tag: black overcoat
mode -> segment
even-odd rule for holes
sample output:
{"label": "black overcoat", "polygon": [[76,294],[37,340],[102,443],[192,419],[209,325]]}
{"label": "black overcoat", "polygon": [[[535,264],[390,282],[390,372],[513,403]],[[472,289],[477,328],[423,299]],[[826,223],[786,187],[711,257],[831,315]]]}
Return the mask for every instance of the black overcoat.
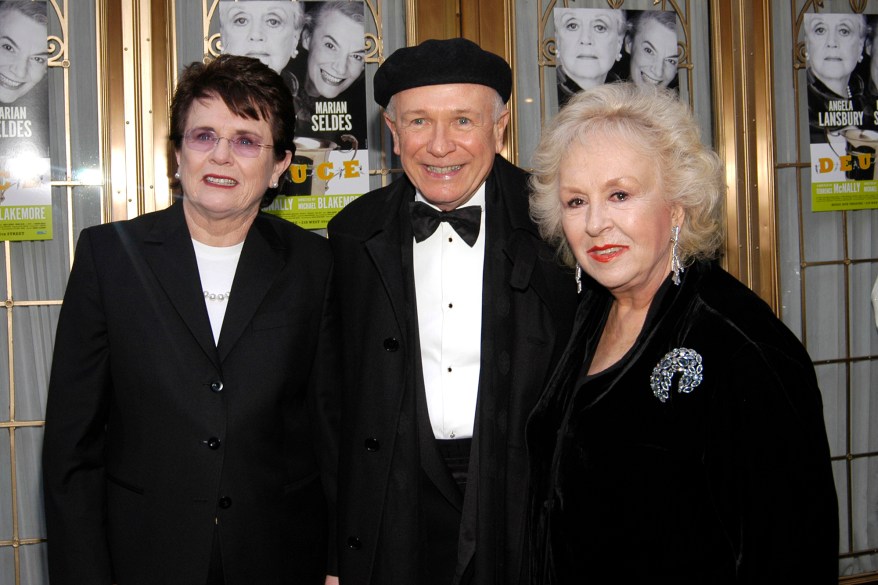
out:
{"label": "black overcoat", "polygon": [[215,345],[202,293],[194,251],[180,202],[163,211],[82,231],[59,320],[47,408],[44,453],[44,475],[50,575],[53,585],[88,585],[131,584],[186,584],[205,583],[216,524],[220,529],[226,584],[322,583],[325,569],[327,508],[319,471],[333,472],[333,431],[337,417],[322,388],[316,387],[318,343],[326,329],[323,315],[332,262],[326,240],[284,221],[260,212],[247,234],[237,268],[219,342]]}
{"label": "black overcoat", "polygon": [[[446,470],[430,467],[420,453],[430,439],[419,440],[415,393],[423,391],[419,359],[410,259],[412,242],[408,206],[414,198],[414,188],[405,177],[386,187],[369,193],[350,204],[330,222],[328,231],[335,262],[333,286],[342,332],[343,407],[339,478],[339,566],[341,582],[347,585],[418,583],[419,557],[428,544],[420,543],[418,484],[422,468],[442,490],[450,480]],[[568,337],[575,303],[575,285],[570,271],[562,270],[548,246],[541,241],[528,215],[526,174],[498,156],[486,184],[486,233],[480,385],[469,477],[462,512],[458,573],[471,562],[475,583],[513,585],[520,579],[527,486],[527,464],[523,425]]]}

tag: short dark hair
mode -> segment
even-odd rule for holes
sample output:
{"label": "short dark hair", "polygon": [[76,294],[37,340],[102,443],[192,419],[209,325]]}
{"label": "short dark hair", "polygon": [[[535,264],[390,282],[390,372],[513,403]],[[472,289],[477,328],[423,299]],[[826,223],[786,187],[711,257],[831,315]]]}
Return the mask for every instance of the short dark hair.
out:
{"label": "short dark hair", "polygon": [[187,66],[179,80],[171,105],[170,134],[176,150],[180,149],[185,131],[189,112],[194,101],[199,99],[214,98],[221,99],[231,112],[243,118],[266,121],[271,129],[276,160],[283,160],[287,150],[295,154],[294,138],[296,115],[292,96],[282,77],[268,66],[254,58],[227,54],[223,54],[208,63],[195,62]]}

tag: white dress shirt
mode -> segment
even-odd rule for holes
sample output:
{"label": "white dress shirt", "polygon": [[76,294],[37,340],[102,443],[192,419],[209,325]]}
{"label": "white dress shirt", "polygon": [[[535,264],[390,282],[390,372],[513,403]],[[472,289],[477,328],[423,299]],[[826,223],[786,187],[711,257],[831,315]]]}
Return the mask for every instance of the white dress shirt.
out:
{"label": "white dress shirt", "polygon": [[[478,240],[471,248],[447,222],[442,222],[430,237],[418,244],[413,238],[413,258],[421,358],[428,410],[434,436],[438,439],[459,439],[472,437],[478,392],[480,365],[483,271],[485,248],[485,187],[484,183],[465,206],[480,206],[482,210]],[[428,204],[418,192],[415,199]]]}

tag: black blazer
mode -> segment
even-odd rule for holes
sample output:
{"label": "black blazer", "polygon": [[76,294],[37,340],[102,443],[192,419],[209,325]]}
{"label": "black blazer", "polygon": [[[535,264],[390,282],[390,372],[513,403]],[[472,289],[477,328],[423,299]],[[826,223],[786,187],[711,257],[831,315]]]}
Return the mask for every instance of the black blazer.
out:
{"label": "black blazer", "polygon": [[278,218],[260,213],[246,236],[217,348],[214,342],[202,294],[193,247],[180,202],[168,209],[127,221],[88,228],[81,234],[58,325],[47,408],[44,451],[44,475],[50,575],[53,584],[110,584],[184,584],[205,583],[216,524],[221,538],[226,583],[323,583],[328,510],[319,472],[332,476],[335,457],[333,437],[336,414],[327,393],[313,382],[318,376],[318,346],[325,338],[324,302],[332,264],[326,241]]}
{"label": "black blazer", "polygon": [[[335,262],[333,282],[342,336],[343,406],[339,485],[339,576],[345,585],[417,583],[421,552],[418,483],[422,468],[427,467],[419,448],[415,392],[424,386],[419,376],[414,297],[405,291],[412,286],[412,273],[405,260],[412,243],[407,203],[414,200],[414,188],[405,177],[386,187],[369,193],[349,205],[330,222],[328,230]],[[575,303],[573,275],[561,268],[547,245],[541,241],[528,215],[526,174],[498,156],[486,185],[486,236],[480,384],[470,470],[465,499],[447,496],[462,511],[459,569],[471,563],[475,583],[517,584],[520,575],[527,486],[527,464],[523,425],[568,337]],[[444,493],[455,489],[446,472],[444,479],[428,467],[427,473]]]}

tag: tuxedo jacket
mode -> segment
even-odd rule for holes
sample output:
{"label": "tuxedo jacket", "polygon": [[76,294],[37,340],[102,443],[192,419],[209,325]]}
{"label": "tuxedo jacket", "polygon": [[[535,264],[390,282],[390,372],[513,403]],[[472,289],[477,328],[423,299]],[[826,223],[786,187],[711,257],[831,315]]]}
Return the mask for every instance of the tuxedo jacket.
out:
{"label": "tuxedo jacket", "polygon": [[479,393],[466,494],[461,497],[436,449],[423,408],[423,393],[411,257],[412,237],[409,208],[416,192],[406,177],[353,201],[329,223],[328,232],[335,264],[332,289],[340,328],[343,381],[339,479],[339,576],[345,585],[417,583],[426,542],[419,542],[423,532],[419,483],[424,474],[462,514],[456,582],[465,570],[474,577],[473,582],[512,585],[520,581],[527,484],[527,461],[524,438],[524,423],[569,335],[575,302],[573,275],[562,269],[528,217],[526,173],[497,156],[486,184],[485,249]]}
{"label": "tuxedo jacket", "polygon": [[206,582],[214,533],[219,534],[226,584],[324,582],[328,508],[322,484],[330,485],[335,456],[333,438],[337,415],[325,389],[318,386],[318,348],[327,331],[324,307],[332,260],[325,239],[261,212],[246,235],[218,344],[214,341],[203,296],[194,251],[180,202],[167,209],[131,220],[88,228],[81,233],[58,324],[47,407],[43,460],[50,575],[53,584],[193,584]]}

